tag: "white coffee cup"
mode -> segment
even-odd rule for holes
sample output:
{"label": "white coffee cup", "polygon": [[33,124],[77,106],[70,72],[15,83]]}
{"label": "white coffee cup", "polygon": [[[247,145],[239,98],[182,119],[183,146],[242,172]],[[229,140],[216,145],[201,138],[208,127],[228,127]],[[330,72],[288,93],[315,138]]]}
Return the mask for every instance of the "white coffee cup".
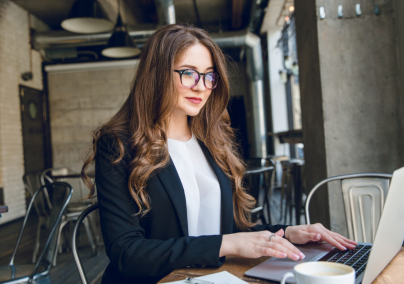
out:
{"label": "white coffee cup", "polygon": [[285,273],[282,279],[281,284],[285,284],[286,279],[290,277],[295,277],[297,284],[355,284],[355,272],[353,268],[343,264],[318,261],[319,262],[307,262],[299,264],[294,267],[294,273],[291,272]]}

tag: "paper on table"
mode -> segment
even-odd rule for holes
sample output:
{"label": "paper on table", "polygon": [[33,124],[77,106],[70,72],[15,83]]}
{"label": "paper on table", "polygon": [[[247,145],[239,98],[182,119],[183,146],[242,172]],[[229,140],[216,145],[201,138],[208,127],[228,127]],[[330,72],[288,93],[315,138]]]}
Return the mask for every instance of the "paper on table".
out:
{"label": "paper on table", "polygon": [[[204,280],[213,282],[216,284],[243,284],[248,283],[242,280],[230,273],[226,271],[216,273],[199,277],[195,278],[196,279]],[[162,283],[165,284],[172,284],[183,283],[187,283],[184,279],[180,281],[171,282],[167,283]]]}

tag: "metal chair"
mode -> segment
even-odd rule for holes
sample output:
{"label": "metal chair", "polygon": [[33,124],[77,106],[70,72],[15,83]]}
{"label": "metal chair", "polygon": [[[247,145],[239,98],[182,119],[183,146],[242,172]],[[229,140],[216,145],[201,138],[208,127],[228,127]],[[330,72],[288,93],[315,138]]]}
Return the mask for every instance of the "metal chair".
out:
{"label": "metal chair", "polygon": [[285,160],[281,162],[283,171],[282,174],[281,202],[281,219],[283,219],[283,223],[288,224],[292,224],[293,208],[295,211],[295,224],[300,226],[300,219],[302,212],[302,202],[304,190],[303,187],[303,173],[304,160],[296,159],[292,159],[290,160]]}
{"label": "metal chair", "polygon": [[[56,247],[57,230],[61,220],[64,211],[72,196],[73,189],[69,184],[61,182],[57,182],[40,187],[34,194],[30,202],[19,234],[17,240],[10,262],[8,266],[0,267],[0,283],[3,284],[30,283],[39,284],[50,284],[51,282],[49,273]],[[25,227],[30,213],[35,203],[36,199],[41,198],[42,193],[46,190],[49,194],[49,200],[52,206],[52,208],[49,213],[49,219],[46,242],[42,251],[36,263],[34,264],[29,264],[15,265],[14,263],[17,251],[20,244]]]}
{"label": "metal chair", "polygon": [[[270,203],[272,194],[271,193],[271,181],[273,174],[274,166],[268,167],[260,167],[256,169],[253,169],[246,171],[245,175],[250,181],[252,185],[251,188],[250,193],[257,201],[257,207],[250,212],[253,214],[254,219],[261,219],[263,224],[271,224]],[[266,217],[264,212],[268,213]]]}
{"label": "metal chair", "polygon": [[87,277],[84,271],[80,258],[78,254],[76,241],[79,228],[81,224],[90,213],[99,208],[97,203],[95,204],[83,211],[77,220],[73,230],[72,241],[72,249],[74,258],[80,277],[81,280],[83,284],[87,284],[88,282]]}
{"label": "metal chair", "polygon": [[310,224],[309,207],[310,201],[313,195],[321,186],[333,181],[339,181],[343,196],[349,238],[359,242],[373,242],[378,226],[392,176],[391,174],[371,173],[358,173],[331,177],[324,180],[317,184],[310,192],[306,201],[305,209],[307,224]]}
{"label": "metal chair", "polygon": [[[79,172],[75,169],[70,167],[71,168],[49,168],[43,171],[40,178],[42,184],[49,182],[53,182],[55,176],[71,176],[67,178],[61,178],[58,180],[66,182],[68,178],[70,183],[77,179],[79,184],[77,184],[79,196],[74,195],[72,198],[77,200],[69,203],[63,216],[62,219],[58,234],[57,245],[57,251],[55,251],[55,256],[53,260],[53,266],[56,266],[57,262],[57,252],[62,253],[62,232],[65,226],[70,222],[76,221],[79,215],[87,208],[92,204],[81,201],[83,197],[82,191],[83,193],[81,180]],[[93,239],[92,228],[91,226],[92,222],[90,222],[86,219],[84,222],[87,237],[92,250],[93,255],[97,255],[97,248]],[[77,177],[70,178],[73,175],[77,174]]]}
{"label": "metal chair", "polygon": [[291,159],[287,156],[283,155],[269,155],[268,158],[274,168],[272,180],[271,184],[273,190],[274,189],[281,189],[282,187],[282,161],[286,161]]}
{"label": "metal chair", "polygon": [[[38,216],[38,221],[35,245],[32,258],[32,263],[35,263],[39,248],[40,244],[40,234],[42,228],[47,228],[49,223],[50,211],[52,207],[46,187],[41,193],[34,201],[33,205]],[[30,174],[24,174],[23,179],[24,185],[26,190],[32,199],[32,198],[39,188],[42,186],[40,180],[40,173],[32,173]]]}

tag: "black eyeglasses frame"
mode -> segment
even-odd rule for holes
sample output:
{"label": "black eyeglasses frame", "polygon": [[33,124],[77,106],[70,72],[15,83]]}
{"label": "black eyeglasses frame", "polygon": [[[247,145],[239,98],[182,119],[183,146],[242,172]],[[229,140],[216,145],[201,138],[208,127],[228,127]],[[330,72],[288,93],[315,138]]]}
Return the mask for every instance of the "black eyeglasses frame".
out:
{"label": "black eyeglasses frame", "polygon": [[[202,73],[201,73],[196,70],[188,68],[189,69],[177,70],[172,70],[180,74],[180,80],[182,85],[187,88],[194,88],[199,82],[202,76],[200,75],[203,75],[203,81],[204,85],[207,89],[212,90],[216,88],[220,77],[218,73],[213,71]],[[185,71],[188,71],[186,70],[191,70],[196,72],[198,75],[198,79],[194,85],[190,87],[186,86],[182,83],[182,76]],[[210,88],[206,86],[205,77],[207,73],[214,73],[217,77],[217,81],[214,87],[212,88]]]}

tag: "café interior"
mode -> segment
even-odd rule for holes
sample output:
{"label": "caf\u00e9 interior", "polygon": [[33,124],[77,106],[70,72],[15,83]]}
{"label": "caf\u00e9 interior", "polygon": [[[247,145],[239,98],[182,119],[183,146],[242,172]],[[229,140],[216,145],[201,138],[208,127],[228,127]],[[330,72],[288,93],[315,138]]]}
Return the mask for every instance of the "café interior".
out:
{"label": "caf\u00e9 interior", "polygon": [[[326,228],[359,242],[373,243],[393,172],[404,166],[404,20],[404,3],[400,0],[309,0],[305,1],[279,0],[0,0],[0,279],[0,283],[10,283],[1,271],[1,267],[17,264],[26,264],[22,275],[46,275],[48,283],[101,283],[103,272],[109,262],[103,241],[97,209],[97,198],[86,198],[89,192],[80,175],[83,161],[93,140],[92,132],[112,117],[126,100],[137,72],[145,72],[136,68],[145,43],[159,27],[176,23],[188,23],[207,31],[226,56],[230,85],[229,115],[246,165],[245,182],[257,202],[251,218],[260,224],[291,224],[322,223]],[[65,200],[54,201],[52,191],[70,191]],[[239,277],[249,283],[274,283],[245,276],[241,273]],[[45,268],[37,269],[41,262],[48,262]],[[90,169],[90,178],[97,173]],[[315,188],[323,180],[323,186]]]}

